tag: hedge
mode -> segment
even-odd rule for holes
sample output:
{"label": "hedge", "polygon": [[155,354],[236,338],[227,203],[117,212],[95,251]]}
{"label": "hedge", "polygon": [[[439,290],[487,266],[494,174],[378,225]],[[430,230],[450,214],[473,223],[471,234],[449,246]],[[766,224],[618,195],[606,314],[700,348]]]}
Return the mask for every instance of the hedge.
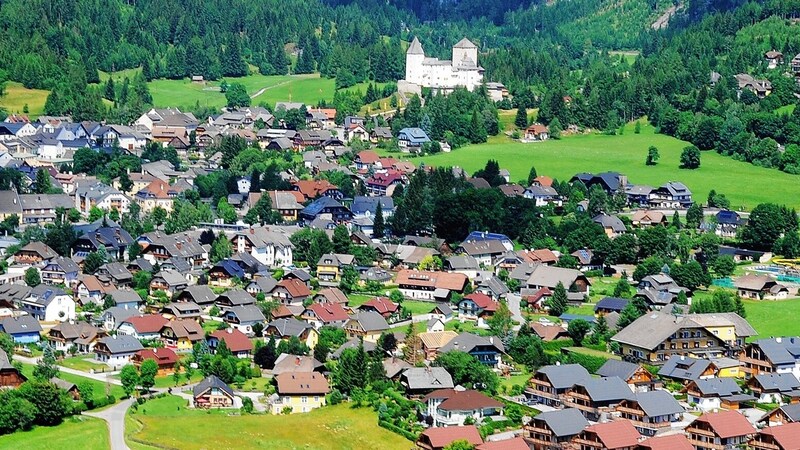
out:
{"label": "hedge", "polygon": [[379,420],[378,423],[379,426],[401,435],[407,439],[413,442],[417,441],[419,436],[414,434],[395,425],[387,421],[383,420]]}

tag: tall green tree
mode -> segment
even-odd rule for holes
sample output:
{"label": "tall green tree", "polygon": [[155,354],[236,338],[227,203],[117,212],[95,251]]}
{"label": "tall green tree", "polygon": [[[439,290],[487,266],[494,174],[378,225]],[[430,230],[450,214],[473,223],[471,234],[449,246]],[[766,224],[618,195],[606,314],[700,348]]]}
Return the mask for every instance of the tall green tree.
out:
{"label": "tall green tree", "polygon": [[383,210],[380,201],[376,204],[376,209],[374,213],[373,226],[373,236],[377,238],[383,238],[385,233],[385,224],[383,214]]}
{"label": "tall green tree", "polygon": [[568,301],[567,292],[563,284],[559,281],[554,290],[552,295],[547,301],[547,305],[549,308],[549,314],[553,316],[558,317],[565,313],[568,307]]}

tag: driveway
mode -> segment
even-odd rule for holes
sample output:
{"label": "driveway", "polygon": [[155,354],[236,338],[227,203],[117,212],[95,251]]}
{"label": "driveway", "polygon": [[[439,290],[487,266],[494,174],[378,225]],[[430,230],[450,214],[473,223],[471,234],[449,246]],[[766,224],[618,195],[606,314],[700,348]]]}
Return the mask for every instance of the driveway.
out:
{"label": "driveway", "polygon": [[508,294],[506,297],[507,306],[512,314],[512,319],[520,324],[524,324],[525,320],[521,313],[521,305],[520,307],[521,300],[521,296],[514,294]]}

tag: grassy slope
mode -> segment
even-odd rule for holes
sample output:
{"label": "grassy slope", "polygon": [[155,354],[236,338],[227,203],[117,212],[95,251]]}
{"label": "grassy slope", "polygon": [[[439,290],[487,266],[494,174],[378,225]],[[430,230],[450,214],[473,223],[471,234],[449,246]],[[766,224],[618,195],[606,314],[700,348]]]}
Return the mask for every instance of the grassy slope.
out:
{"label": "grassy slope", "polygon": [[0,98],[0,107],[4,107],[9,114],[21,114],[26,103],[30,112],[27,114],[33,118],[37,117],[43,113],[46,99],[49,94],[48,90],[28,89],[24,88],[21,83],[13,82],[7,82],[5,95]]}
{"label": "grassy slope", "polygon": [[796,319],[800,313],[800,299],[790,299],[779,301],[769,301],[743,300],[747,314],[747,319],[759,334],[758,338],[766,338],[772,336],[795,336],[800,335],[800,326]]}
{"label": "grassy slope", "polygon": [[[701,168],[694,170],[678,169],[681,150],[689,143],[664,135],[656,134],[652,126],[643,124],[641,134],[634,134],[632,125],[628,125],[623,136],[584,135],[530,144],[517,143],[502,136],[491,139],[489,143],[461,148],[452,152],[412,159],[414,163],[438,166],[460,166],[471,173],[483,167],[488,159],[494,159],[511,172],[512,180],[525,179],[531,166],[535,166],[540,175],[546,175],[562,180],[568,179],[579,172],[621,171],[633,183],[656,186],[671,180],[684,182],[698,199],[704,199],[711,188],[727,195],[734,208],[745,207],[749,209],[762,202],[784,203],[800,209],[800,197],[786,195],[796,191],[800,177],[734,160],[711,151],[701,153]],[[657,166],[646,167],[644,163],[648,148],[651,144],[658,148],[661,157]]]}
{"label": "grassy slope", "polygon": [[[82,383],[90,383],[94,388],[94,398],[101,398],[107,395],[107,393],[114,396],[118,400],[125,394],[121,386],[110,384],[108,384],[88,378],[76,375],[66,373],[62,371],[58,377],[72,383],[79,385]],[[33,365],[23,364],[22,372],[31,380],[33,377]]]}
{"label": "grassy slope", "polygon": [[[224,412],[205,412],[185,409],[185,400],[177,397],[168,397],[146,403],[133,417],[143,423],[143,430],[130,434],[136,439],[178,449],[192,449],[207,448],[211,442],[214,448],[237,449],[263,448],[268,449],[335,449],[339,450],[376,448],[383,449],[406,449],[412,447],[411,443],[400,436],[377,426],[377,417],[370,408],[352,409],[347,405],[330,406],[309,413],[286,416],[259,415],[243,416],[229,416]],[[135,444],[133,448],[148,448]]]}
{"label": "grassy slope", "polygon": [[74,418],[67,419],[64,423],[55,427],[37,427],[30,431],[13,433],[9,435],[0,436],[0,448],[9,449],[41,450],[62,449],[87,449],[98,450],[110,448],[108,430],[106,423],[99,419],[79,416]]}

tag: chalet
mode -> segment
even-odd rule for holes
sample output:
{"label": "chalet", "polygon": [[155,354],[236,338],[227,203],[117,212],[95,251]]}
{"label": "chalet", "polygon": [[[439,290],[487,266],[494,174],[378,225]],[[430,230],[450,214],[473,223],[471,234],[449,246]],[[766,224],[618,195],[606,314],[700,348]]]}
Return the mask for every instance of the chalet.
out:
{"label": "chalet", "polygon": [[179,260],[185,262],[190,269],[202,269],[208,260],[208,252],[199,242],[195,233],[194,235],[189,232],[166,235],[159,231],[139,236],[138,242],[142,247],[142,257],[153,265],[157,263],[162,265],[168,260]]}
{"label": "chalet", "polygon": [[400,185],[405,181],[402,173],[392,170],[385,173],[376,173],[366,179],[364,183],[368,194],[371,196],[392,196],[397,185]]}
{"label": "chalet", "polygon": [[763,415],[758,422],[770,426],[782,425],[796,422],[800,422],[800,403],[790,403],[779,406]]}
{"label": "chalet", "polygon": [[16,302],[16,306],[20,309],[38,320],[48,322],[75,320],[76,316],[75,308],[76,306],[75,302],[71,296],[61,289],[56,287],[40,284],[29,291],[25,298]]}
{"label": "chalet", "polygon": [[640,364],[636,364],[624,361],[609,359],[595,373],[602,377],[617,377],[625,381],[634,392],[643,392],[652,390],[656,385],[660,384],[654,375],[648,370]]}
{"label": "chalet", "polygon": [[350,317],[340,303],[314,303],[305,308],[300,318],[313,325],[317,330],[323,326],[329,326],[342,328]]}
{"label": "chalet", "polygon": [[386,374],[386,378],[395,382],[399,382],[399,376],[407,369],[412,367],[411,365],[402,359],[393,356],[393,357],[384,358],[383,363],[384,370]]}
{"label": "chalet", "polygon": [[774,279],[768,275],[761,275],[749,274],[737,278],[734,282],[738,295],[743,298],[760,300],[765,299],[769,300],[784,299],[788,298],[789,294],[789,289],[784,285],[779,283]]}
{"label": "chalet", "polygon": [[630,421],[624,420],[614,421],[592,425],[586,428],[573,439],[573,444],[583,450],[633,450],[641,437],[639,433]]}
{"label": "chalet", "polygon": [[692,193],[683,183],[671,181],[653,190],[650,194],[648,201],[650,207],[666,209],[684,209],[692,206]]}
{"label": "chalet", "polygon": [[330,392],[329,383],[323,374],[314,372],[297,372],[293,373],[283,373],[275,377],[277,386],[276,393],[278,398],[271,406],[272,414],[293,413],[305,413],[326,405],[326,394]]}
{"label": "chalet", "polygon": [[230,259],[227,259],[220,261],[211,268],[208,273],[208,283],[210,286],[221,287],[232,287],[235,279],[242,280],[245,278],[245,273],[239,265],[234,261]]}
{"label": "chalet", "polygon": [[321,373],[326,370],[325,365],[314,358],[310,356],[304,356],[282,353],[276,358],[274,368],[271,370],[274,376],[280,375],[286,373],[306,373],[317,372]]}
{"label": "chalet", "polygon": [[202,311],[202,307],[193,302],[187,302],[176,302],[170,303],[161,308],[160,313],[171,320],[174,319],[183,319],[200,320]]}
{"label": "chalet", "polygon": [[760,99],[762,99],[771,94],[773,87],[771,82],[766,79],[755,79],[752,75],[741,73],[734,76],[737,83],[737,93],[739,97],[744,90],[749,90]]}
{"label": "chalet", "polygon": [[590,425],[577,408],[566,408],[565,409],[543,412],[533,417],[531,421],[523,426],[523,436],[534,450],[548,450],[554,448],[569,448],[571,440]]}
{"label": "chalet", "polygon": [[498,186],[498,188],[505,196],[510,198],[517,197],[524,197],[525,189],[518,184],[511,183],[513,184],[506,184]]}
{"label": "chalet", "polygon": [[499,304],[486,294],[480,293],[473,293],[463,297],[461,301],[458,303],[459,317],[482,319],[484,320],[492,316],[497,309]]}
{"label": "chalet", "polygon": [[317,276],[321,286],[338,286],[341,279],[342,273],[345,267],[352,266],[354,259],[354,255],[328,253],[321,256],[317,264]]}
{"label": "chalet", "polygon": [[470,354],[483,364],[493,367],[497,367],[501,361],[501,357],[505,352],[503,344],[499,338],[479,336],[475,334],[467,332],[463,332],[452,339],[439,349],[439,353],[445,353],[452,351],[459,351]]}
{"label": "chalet", "polygon": [[0,349],[0,388],[16,388],[23,384],[28,378],[20,372],[14,365],[12,365],[7,354],[4,350]]}
{"label": "chalet", "polygon": [[143,349],[143,347],[139,340],[133,336],[120,334],[103,338],[94,347],[95,359],[105,363],[109,366],[114,368],[126,365],[130,362],[132,357],[139,351]]}
{"label": "chalet", "polygon": [[76,263],[72,259],[59,256],[48,261],[41,270],[41,281],[46,284],[53,285],[62,285],[70,287],[74,287],[78,281],[78,276],[80,269]]}
{"label": "chalet", "polygon": [[740,361],[744,364],[744,371],[750,375],[776,373],[791,373],[796,377],[800,377],[800,337],[777,337],[757,340],[745,345],[743,351],[739,356]]}
{"label": "chalet", "polygon": [[396,282],[400,291],[405,297],[417,300],[440,301],[445,302],[449,300],[452,292],[462,293],[468,281],[465,275],[457,273],[434,272],[422,271],[402,270],[397,275]]}
{"label": "chalet", "polygon": [[189,286],[178,294],[175,300],[177,302],[191,302],[203,307],[210,306],[215,302],[217,295],[206,285],[192,285],[194,286]]}
{"label": "chalet", "polygon": [[301,203],[310,200],[314,200],[323,197],[328,197],[337,200],[341,200],[344,196],[340,189],[326,180],[322,179],[323,180],[299,180],[292,183],[293,189],[296,192],[302,195],[303,199]]}
{"label": "chalet", "polygon": [[51,343],[56,351],[62,351],[69,354],[71,348],[74,346],[78,353],[84,354],[93,352],[95,345],[99,339],[105,337],[107,331],[84,322],[61,322],[48,331],[47,338]]}
{"label": "chalet", "polygon": [[427,429],[421,433],[416,443],[416,447],[421,450],[443,450],[455,441],[465,441],[472,447],[482,443],[483,441],[477,428],[473,425],[467,425],[465,426],[437,427]]}
{"label": "chalet", "polygon": [[311,147],[319,147],[324,142],[330,139],[332,135],[330,131],[324,130],[298,130],[297,134],[294,137],[293,142],[295,149],[302,150]]}
{"label": "chalet", "polygon": [[149,360],[154,360],[158,367],[158,376],[168,376],[173,374],[179,367],[179,359],[175,352],[168,348],[151,348],[139,350],[130,358],[133,365],[139,368],[144,361]]}
{"label": "chalet", "polygon": [[582,272],[594,271],[603,269],[604,260],[596,254],[592,250],[583,248],[571,253],[571,256],[575,257],[578,263],[578,269]]}
{"label": "chalet", "polygon": [[374,127],[370,135],[370,143],[376,144],[385,141],[391,140],[393,138],[390,127]]}
{"label": "chalet", "polygon": [[401,311],[400,305],[393,302],[388,298],[384,297],[374,297],[361,305],[356,309],[359,311],[369,311],[377,313],[384,317],[387,321],[393,317],[396,317],[400,315]]}
{"label": "chalet", "polygon": [[210,375],[199,383],[193,389],[193,398],[194,406],[198,408],[229,408],[234,407],[234,394],[232,389],[226,384],[214,375]]}
{"label": "chalet", "polygon": [[42,327],[37,319],[30,315],[22,315],[20,316],[10,316],[0,319],[0,331],[9,335],[13,340],[15,344],[23,344],[38,343],[41,338]]}
{"label": "chalet", "polygon": [[780,404],[784,402],[784,398],[791,398],[795,403],[800,397],[800,381],[790,373],[781,373],[777,374],[758,374],[754,375],[748,380],[746,385],[756,398],[758,403],[771,403]]}
{"label": "chalet", "polygon": [[545,125],[538,123],[534,123],[525,129],[525,140],[534,141],[543,141],[549,139],[549,128]]}
{"label": "chalet", "polygon": [[168,322],[162,326],[160,331],[161,339],[166,348],[172,349],[179,353],[191,351],[196,343],[203,341],[204,337],[204,330],[197,321],[189,319],[177,319]]}
{"label": "chalet", "polygon": [[647,438],[640,442],[636,449],[637,450],[695,450],[694,448],[685,435],[681,434],[673,434]]}
{"label": "chalet", "polygon": [[112,260],[123,261],[127,260],[128,256],[128,247],[135,242],[128,232],[118,225],[106,219],[100,219],[93,223],[82,226],[76,226],[76,231],[79,235],[72,247],[73,256],[85,257],[90,253],[103,248]]}
{"label": "chalet", "polygon": [[270,294],[277,285],[278,281],[270,276],[261,276],[252,281],[247,285],[246,290],[249,294],[255,297],[260,293],[262,293],[266,296]]}
{"label": "chalet", "polygon": [[346,307],[349,301],[346,295],[338,288],[334,287],[330,288],[321,289],[313,298],[314,303],[337,303]]}
{"label": "chalet", "polygon": [[293,245],[287,235],[267,227],[251,227],[236,233],[231,239],[231,245],[236,253],[245,253],[250,255],[263,264],[270,267],[289,265],[293,265]]}
{"label": "chalet", "polygon": [[630,301],[629,299],[612,297],[605,297],[598,301],[594,307],[594,311],[596,315],[604,315],[609,313],[614,312],[620,313],[624,308]]}
{"label": "chalet", "polygon": [[380,157],[375,151],[369,150],[363,150],[358,153],[355,158],[354,161],[357,170],[361,171],[364,170],[368,170],[380,161]]}
{"label": "chalet", "polygon": [[417,152],[422,148],[424,144],[431,142],[431,141],[427,134],[420,128],[404,128],[399,131],[397,139],[398,139],[398,144],[402,152]]}
{"label": "chalet", "polygon": [[151,295],[158,291],[162,291],[169,297],[176,293],[185,289],[188,287],[188,283],[184,275],[176,270],[164,269],[153,276],[150,283],[150,291]]}
{"label": "chalet", "polygon": [[525,282],[525,288],[536,291],[542,289],[547,289],[552,293],[560,282],[568,292],[568,298],[572,301],[583,301],[584,297],[589,295],[589,291],[591,283],[587,277],[578,270],[544,265],[537,265],[532,268],[532,271]]}
{"label": "chalet", "polygon": [[800,424],[796,423],[786,424],[787,425],[766,427],[753,437],[748,443],[750,448],[754,450],[800,450]]}
{"label": "chalet", "polygon": [[764,57],[767,63],[769,69],[775,69],[779,65],[783,64],[783,53],[775,50],[772,50],[765,52]]}
{"label": "chalet", "polygon": [[710,359],[703,359],[680,355],[673,355],[667,360],[659,370],[658,375],[661,377],[685,383],[701,379],[714,378],[717,374],[717,369]]}
{"label": "chalet", "polygon": [[33,241],[19,249],[14,255],[14,263],[22,265],[36,265],[45,261],[49,261],[59,255],[51,248],[42,242]]}
{"label": "chalet", "polygon": [[472,242],[464,242],[456,250],[457,253],[463,253],[476,259],[480,265],[491,266],[494,260],[508,251],[501,241],[495,240],[484,240],[486,241]]}
{"label": "chalet", "polygon": [[285,305],[302,305],[304,301],[310,297],[311,293],[307,286],[301,281],[297,279],[284,279],[277,283],[271,294],[276,300]]}
{"label": "chalet", "polygon": [[510,292],[509,286],[496,275],[492,275],[489,277],[483,277],[478,283],[477,287],[475,288],[475,292],[484,294],[490,297],[495,301],[500,301],[500,299],[505,298]]}
{"label": "chalet", "polygon": [[632,398],[623,400],[618,404],[615,410],[624,419],[630,420],[641,434],[651,436],[662,430],[669,429],[673,423],[682,419],[684,409],[672,395],[667,390],[656,390],[636,393]]}
{"label": "chalet", "polygon": [[704,411],[709,411],[721,408],[733,410],[739,408],[740,403],[754,400],[753,395],[745,394],[736,382],[731,378],[710,378],[708,379],[701,379],[689,382],[680,392],[687,394],[687,402],[696,404],[698,408]]}
{"label": "chalet", "polygon": [[160,332],[163,326],[167,324],[169,320],[158,314],[148,314],[146,315],[137,315],[129,317],[121,322],[117,329],[119,334],[132,336],[137,339],[159,339],[161,336]]}
{"label": "chalet", "polygon": [[745,416],[736,411],[721,411],[719,412],[707,413],[700,416],[686,428],[685,432],[688,436],[691,443],[697,450],[711,450],[744,447],[756,431]]}
{"label": "chalet", "polygon": [[583,382],[591,377],[587,370],[578,364],[567,364],[565,365],[553,365],[541,367],[529,381],[529,386],[525,391],[525,396],[536,400],[540,403],[547,405],[560,405],[568,390],[572,388],[578,383]]}
{"label": "chalet", "polygon": [[626,176],[616,172],[605,172],[596,174],[588,173],[581,173],[577,174],[570,179],[570,182],[574,182],[578,181],[582,183],[586,186],[587,190],[591,188],[595,185],[599,185],[607,194],[612,195],[624,189],[628,184],[627,178]]}
{"label": "chalet", "polygon": [[734,211],[722,210],[716,214],[716,223],[713,231],[720,237],[729,238],[735,238],[740,228],[743,227],[746,222],[739,214]]}
{"label": "chalet", "polygon": [[95,275],[102,281],[109,281],[116,286],[120,287],[129,285],[132,281],[133,275],[124,264],[116,262],[111,262],[101,265]]}
{"label": "chalet", "polygon": [[364,341],[377,342],[383,332],[389,330],[389,326],[386,320],[380,314],[369,311],[362,311],[351,316],[344,325],[344,328],[348,338],[361,337]]}
{"label": "chalet", "polygon": [[533,334],[537,336],[545,342],[549,342],[554,340],[570,338],[569,334],[565,326],[548,321],[546,322],[529,322],[529,325]]}
{"label": "chalet", "polygon": [[635,396],[625,381],[618,377],[609,377],[595,378],[591,377],[578,382],[571,388],[567,390],[566,395],[562,398],[562,402],[565,407],[573,407],[579,409],[590,421],[600,421],[601,416],[610,414],[618,404],[624,400],[631,400]]}
{"label": "chalet", "polygon": [[139,314],[138,309],[127,309],[123,307],[115,306],[105,310],[100,317],[103,329],[107,331],[112,331],[117,329],[120,324],[128,318]]}
{"label": "chalet", "polygon": [[301,342],[305,344],[311,349],[315,347],[318,341],[318,333],[313,326],[305,322],[300,321],[294,318],[281,318],[268,323],[264,331],[264,336],[270,336],[280,340],[288,340],[296,336]]}
{"label": "chalet", "polygon": [[233,307],[251,305],[255,305],[255,299],[244,290],[238,288],[226,291],[216,298],[215,304],[223,310],[229,309]]}
{"label": "chalet", "polygon": [[343,223],[351,220],[353,216],[351,211],[336,200],[329,197],[321,197],[304,208],[299,215],[299,220],[307,225],[319,218],[330,220],[336,223]]}
{"label": "chalet", "polygon": [[442,389],[434,391],[422,398],[427,407],[427,415],[433,422],[433,427],[463,426],[468,417],[476,423],[481,423],[485,417],[501,415],[504,407],[502,403],[475,390]]}
{"label": "chalet", "polygon": [[253,327],[257,324],[263,324],[266,320],[260,308],[253,304],[246,304],[227,308],[223,315],[224,321],[230,326],[240,331],[249,336],[253,336],[255,332]]}
{"label": "chalet", "polygon": [[663,273],[653,275],[649,275],[640,280],[637,288],[637,292],[635,296],[643,298],[648,305],[653,309],[660,309],[676,301],[682,291],[690,298],[691,294],[689,290],[678,285],[670,276]]}
{"label": "chalet", "polygon": [[410,395],[417,395],[426,394],[435,390],[442,389],[453,389],[454,385],[452,377],[443,367],[412,367],[404,371],[400,376],[400,384],[406,388],[406,392]]}
{"label": "chalet", "polygon": [[458,332],[447,330],[438,331],[428,330],[427,331],[418,335],[422,345],[422,350],[426,360],[433,361],[438,357],[442,348],[458,336]]}
{"label": "chalet", "polygon": [[641,228],[659,225],[666,226],[668,222],[666,215],[662,212],[658,211],[644,210],[636,210],[630,219],[633,227]]}
{"label": "chalet", "polygon": [[214,353],[220,342],[224,342],[229,351],[238,358],[249,358],[253,349],[253,344],[245,334],[238,330],[231,328],[223,330],[218,330],[208,335],[206,340],[210,351]]}
{"label": "chalet", "polygon": [[102,304],[105,296],[116,290],[116,286],[109,280],[104,282],[94,275],[81,276],[76,286],[77,297],[83,306],[90,302],[97,304]]}
{"label": "chalet", "polygon": [[627,229],[623,222],[616,216],[602,213],[592,218],[593,222],[602,226],[605,233],[608,237],[612,239],[625,233],[626,233]]}

